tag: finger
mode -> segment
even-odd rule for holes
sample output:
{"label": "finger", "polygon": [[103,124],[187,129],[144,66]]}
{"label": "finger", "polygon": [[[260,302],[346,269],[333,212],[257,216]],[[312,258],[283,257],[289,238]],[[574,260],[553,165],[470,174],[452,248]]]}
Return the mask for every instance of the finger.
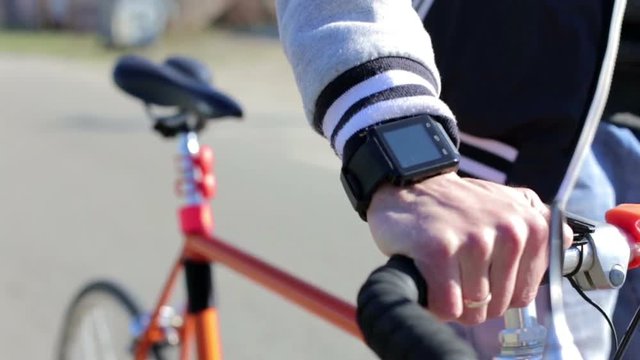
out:
{"label": "finger", "polygon": [[521,188],[513,188],[517,191],[524,197],[526,203],[528,203],[532,208],[536,209],[539,213],[543,215],[544,218],[549,219],[551,212],[550,207],[542,201],[536,192],[529,188],[519,187]]}
{"label": "finger", "polygon": [[524,219],[526,223],[526,240],[518,268],[518,271],[511,306],[516,307],[522,307],[526,306],[534,299],[548,263],[548,255],[547,251],[548,233],[549,228],[546,220],[539,214],[533,213]]}
{"label": "finger", "polygon": [[428,288],[428,305],[429,311],[443,321],[448,321],[458,319],[463,311],[461,298],[460,279],[460,275],[457,264],[452,261],[443,261],[434,256],[433,260],[425,261],[416,259],[415,264],[426,281]]}
{"label": "finger", "polygon": [[[531,205],[539,211],[543,216],[547,222],[547,224],[550,224],[551,218],[551,213],[550,208],[539,199],[535,193],[531,192],[524,196],[531,200],[530,201]],[[563,245],[565,249],[571,246],[573,239],[573,231],[571,227],[565,221],[563,224]],[[531,199],[534,195],[537,198]]]}
{"label": "finger", "polygon": [[518,224],[511,223],[497,227],[496,245],[492,256],[489,276],[491,293],[493,294],[492,300],[487,310],[487,317],[490,318],[500,316],[506,311],[510,304],[514,291],[518,272],[519,260],[522,254],[525,244],[527,233],[524,222]]}
{"label": "finger", "polygon": [[490,294],[489,271],[489,261],[493,250],[493,246],[495,235],[495,231],[491,230],[480,234],[473,234],[469,236],[460,251],[459,263],[461,276],[461,288],[463,304],[463,311],[462,315],[459,319],[460,322],[466,324],[477,324],[485,321],[486,319],[488,304],[470,306],[465,302],[477,303],[481,304],[486,298],[494,296]]}
{"label": "finger", "polygon": [[565,222],[564,224],[563,222],[563,242],[564,250],[568,248],[572,245],[574,236],[572,228]]}

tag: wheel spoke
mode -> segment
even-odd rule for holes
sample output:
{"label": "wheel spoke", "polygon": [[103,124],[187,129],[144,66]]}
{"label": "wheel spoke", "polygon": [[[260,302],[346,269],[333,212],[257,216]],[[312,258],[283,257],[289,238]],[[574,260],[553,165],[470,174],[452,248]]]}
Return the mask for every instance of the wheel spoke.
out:
{"label": "wheel spoke", "polygon": [[92,321],[97,337],[97,339],[102,356],[101,358],[105,360],[118,360],[115,352],[115,348],[112,335],[108,325],[108,321],[103,309],[97,308],[92,314]]}
{"label": "wheel spoke", "polygon": [[[97,360],[97,352],[90,329],[89,331],[81,331],[81,347],[75,347],[75,349],[82,349],[80,356],[76,357],[74,355],[73,359],[80,359]],[[84,322],[81,325],[81,330],[87,326]],[[90,321],[91,319],[86,320]]]}
{"label": "wheel spoke", "polygon": [[131,345],[135,341],[132,332],[132,324],[140,317],[141,311],[129,294],[117,285],[107,281],[97,281],[89,284],[82,289],[70,305],[65,320],[59,351],[59,360],[115,360],[128,359],[132,358]]}

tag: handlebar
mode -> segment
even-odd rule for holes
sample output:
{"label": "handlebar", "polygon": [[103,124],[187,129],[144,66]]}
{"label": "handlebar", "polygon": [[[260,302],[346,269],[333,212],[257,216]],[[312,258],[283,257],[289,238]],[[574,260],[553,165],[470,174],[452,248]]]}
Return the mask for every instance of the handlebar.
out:
{"label": "handlebar", "polygon": [[369,347],[382,359],[388,360],[405,359],[430,359],[457,360],[478,359],[470,346],[456,336],[452,329],[438,320],[425,309],[427,298],[427,286],[411,259],[397,254],[370,275],[358,294],[357,304],[358,308],[356,316],[358,324]]}
{"label": "handlebar", "polygon": [[[404,256],[396,255],[391,257],[387,263],[373,272],[366,281],[358,294],[356,319],[367,345],[383,360],[409,359],[452,359],[460,360],[477,359],[476,355],[469,345],[457,336],[452,329],[440,321],[426,309],[428,294],[427,285],[411,259]],[[619,288],[624,281],[628,264],[635,265],[638,261],[638,244],[640,240],[640,205],[631,205],[625,204],[607,212],[607,220],[617,226],[603,224],[596,226],[571,217],[569,222],[576,234],[573,245],[565,251],[565,260],[563,264],[563,275],[573,277],[584,290],[603,288]]]}

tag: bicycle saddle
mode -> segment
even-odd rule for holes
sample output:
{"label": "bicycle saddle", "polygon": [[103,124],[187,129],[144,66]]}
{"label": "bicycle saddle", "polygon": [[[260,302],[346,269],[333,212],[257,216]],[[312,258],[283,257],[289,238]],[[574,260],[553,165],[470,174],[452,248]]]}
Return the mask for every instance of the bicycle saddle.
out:
{"label": "bicycle saddle", "polygon": [[172,107],[197,115],[199,119],[205,120],[229,116],[242,117],[242,109],[234,100],[214,88],[211,84],[211,75],[205,66],[194,60],[183,57],[172,57],[162,64],[157,64],[139,56],[129,55],[120,58],[115,66],[113,75],[115,84],[127,93],[141,100],[147,104]]}

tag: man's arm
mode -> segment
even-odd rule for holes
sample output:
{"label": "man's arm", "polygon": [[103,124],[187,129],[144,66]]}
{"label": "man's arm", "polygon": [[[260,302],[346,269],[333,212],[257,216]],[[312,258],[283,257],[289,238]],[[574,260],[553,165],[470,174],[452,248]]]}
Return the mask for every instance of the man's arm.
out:
{"label": "man's arm", "polygon": [[277,5],[280,36],[295,76],[302,98],[307,117],[317,131],[327,138],[338,155],[342,158],[345,142],[359,130],[372,124],[399,117],[425,113],[437,115],[452,139],[457,143],[457,132],[453,115],[447,106],[439,99],[440,83],[429,36],[424,29],[422,22],[408,0],[349,1],[338,0],[309,1],[305,0],[278,0]]}
{"label": "man's arm", "polygon": [[[441,318],[466,323],[480,323],[488,317],[500,315],[510,306],[524,306],[533,300],[547,264],[548,209],[532,191],[508,187],[484,181],[460,178],[453,172],[401,187],[384,185],[373,193],[367,216],[372,235],[381,251],[387,255],[401,254],[413,257],[430,287],[429,298],[430,309]],[[385,121],[416,114],[434,114],[456,144],[458,139],[455,120],[447,106],[439,100],[440,84],[429,37],[409,0],[322,0],[277,0],[280,35],[297,81],[307,116],[314,128],[328,139],[338,155],[344,160],[345,145],[360,129]],[[485,299],[491,300],[483,306],[465,306],[465,302],[478,303]],[[571,240],[570,231],[566,231],[566,242]]]}

